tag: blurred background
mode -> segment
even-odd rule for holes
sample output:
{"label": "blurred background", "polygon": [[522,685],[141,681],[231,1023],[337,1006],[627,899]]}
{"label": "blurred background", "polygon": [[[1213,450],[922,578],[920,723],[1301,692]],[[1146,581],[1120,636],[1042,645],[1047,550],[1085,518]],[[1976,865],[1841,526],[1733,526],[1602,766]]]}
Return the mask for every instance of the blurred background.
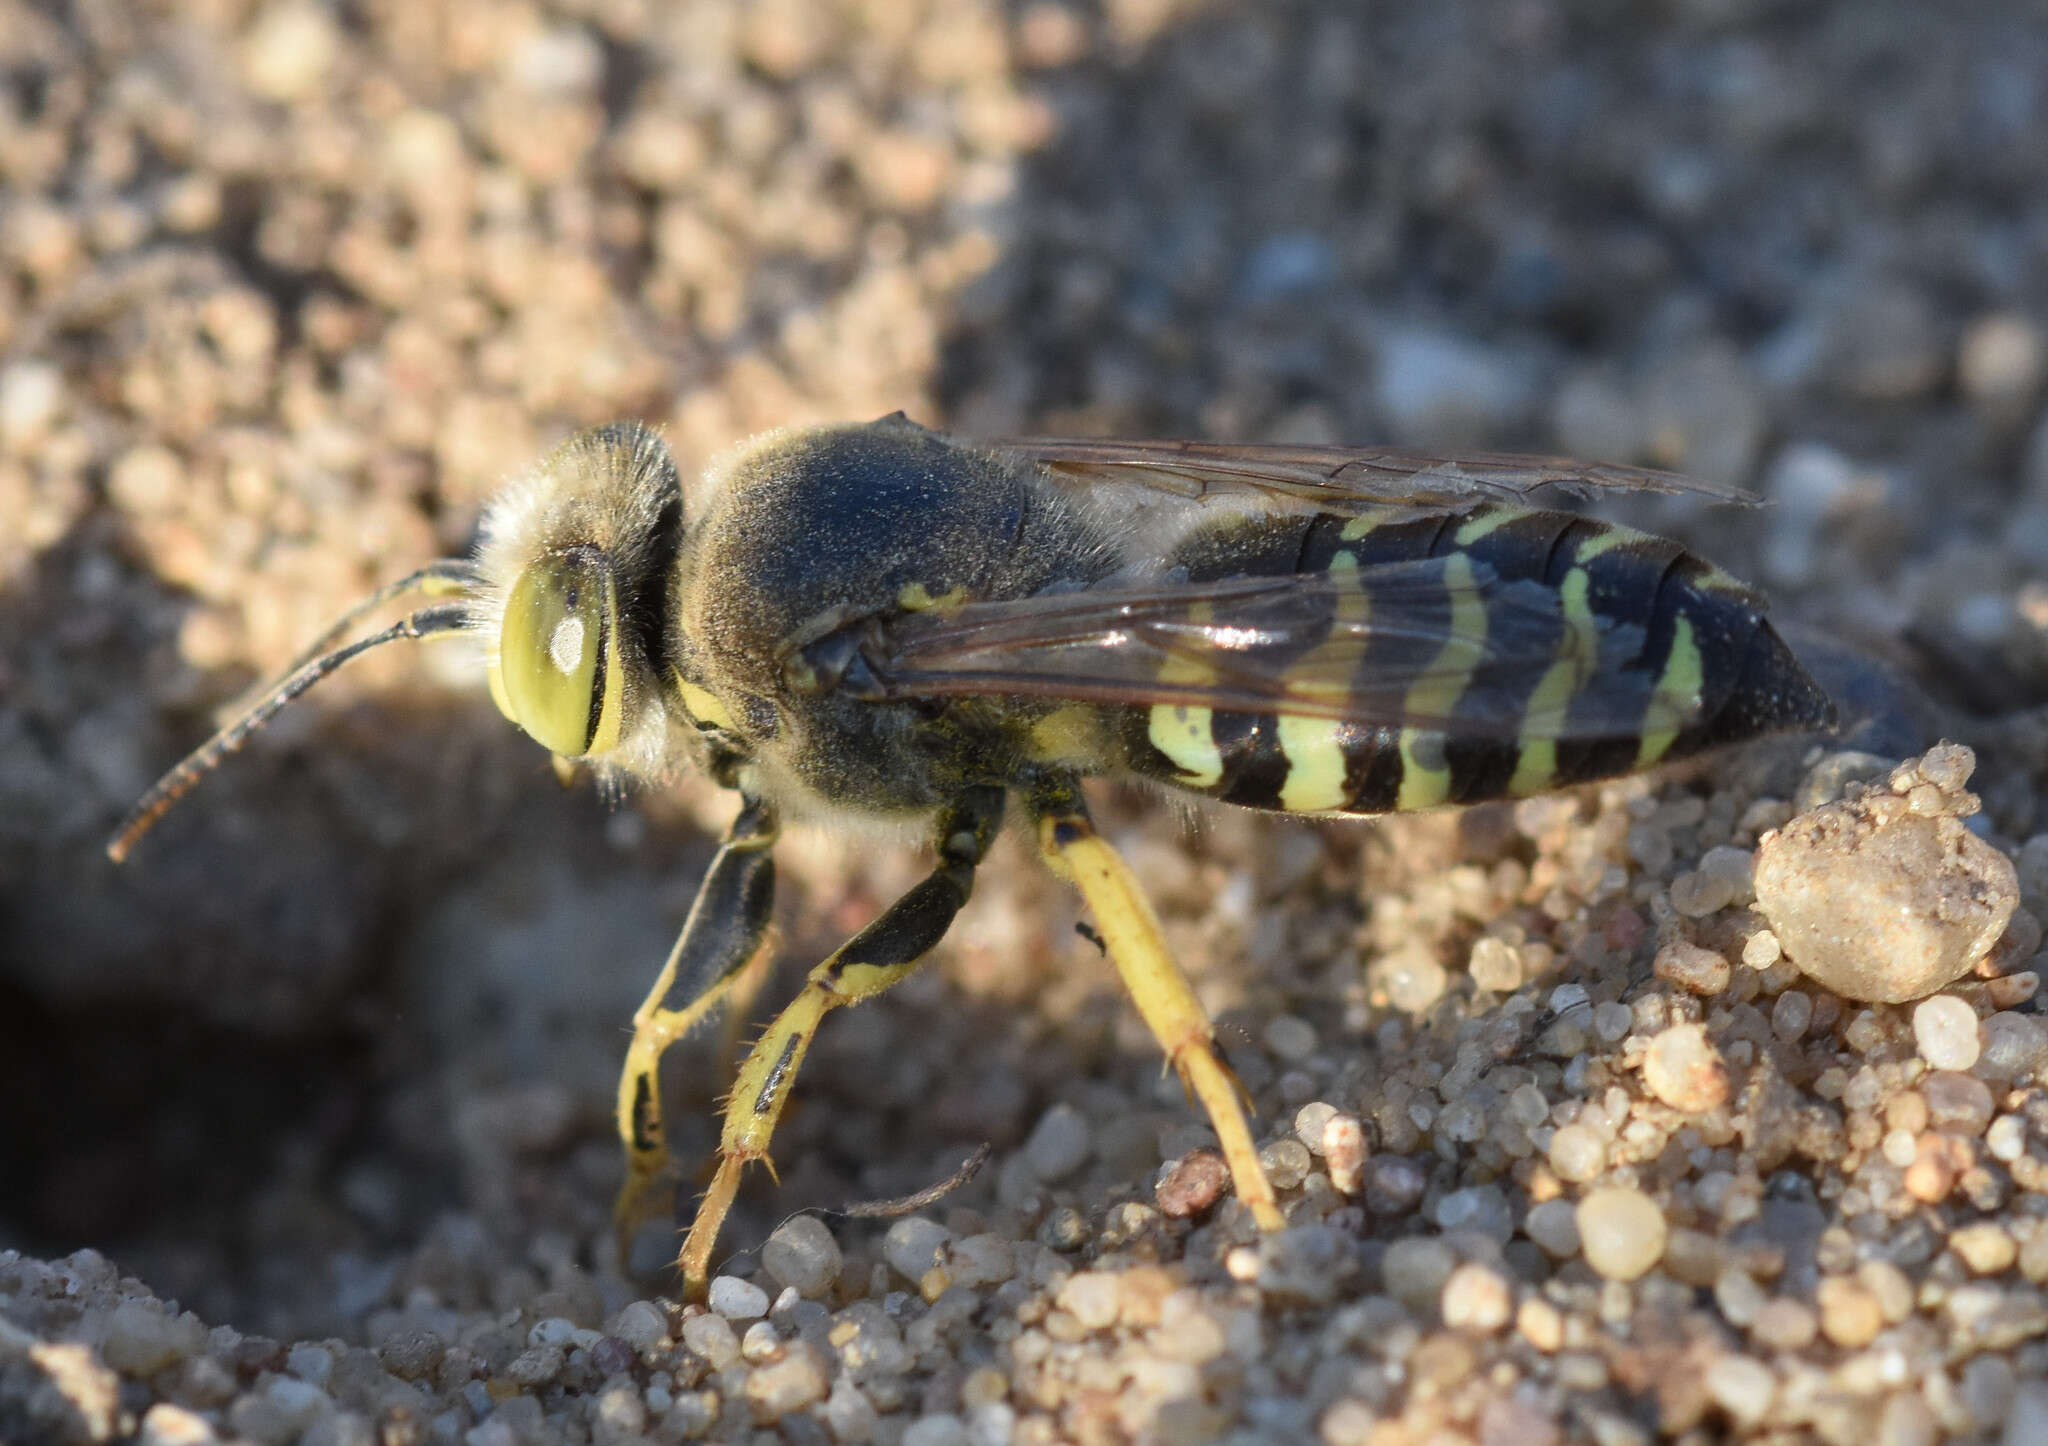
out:
{"label": "blurred background", "polygon": [[[385,650],[284,716],[115,872],[99,850],[126,805],[350,601],[431,557],[464,549],[491,488],[572,428],[630,414],[662,425],[685,470],[758,428],[893,412],[949,429],[1512,447],[1682,468],[1765,492],[1768,512],[1656,516],[1768,590],[1787,615],[1884,649],[1959,711],[1996,718],[2047,697],[2048,9],[2011,0],[1933,6],[1884,0],[1427,0],[1014,0],[0,1],[0,1248],[107,1248],[163,1291],[252,1329],[339,1329],[392,1285],[393,1258],[461,1206],[594,1240],[617,1168],[606,1115],[625,1023],[664,953],[728,806],[699,790],[606,804],[553,784],[544,757],[497,718],[461,650]],[[914,1188],[976,1138],[1013,1143],[1061,1086],[1117,1052],[1127,1025],[1098,975],[1065,985],[1071,907],[1022,869],[1003,868],[937,974],[834,1028],[806,1080],[860,1105],[797,1112],[781,1157],[797,1198]],[[814,957],[915,875],[914,859],[856,859],[803,837],[790,844],[783,928],[792,957]],[[1267,872],[1312,866],[1319,835],[1234,818],[1211,824],[1197,847]],[[1203,895],[1167,816],[1146,867]],[[2024,837],[2034,796],[2019,779],[2005,827]],[[678,1145],[701,1152],[710,1126],[687,1116]]]}

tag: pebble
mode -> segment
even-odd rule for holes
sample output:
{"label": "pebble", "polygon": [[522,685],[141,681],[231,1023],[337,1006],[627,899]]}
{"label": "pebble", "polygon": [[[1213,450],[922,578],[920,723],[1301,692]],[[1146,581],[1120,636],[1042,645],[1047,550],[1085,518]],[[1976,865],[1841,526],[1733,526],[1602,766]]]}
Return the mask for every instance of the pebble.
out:
{"label": "pebble", "polygon": [[1957,1229],[1948,1237],[1948,1245],[1973,1273],[1980,1275],[1996,1274],[2011,1268],[2017,1257],[2017,1246],[2012,1236],[2002,1224],[1991,1221],[1981,1221]]}
{"label": "pebble", "polygon": [[1499,993],[1510,993],[1520,988],[1523,980],[1522,963],[1515,951],[1504,941],[1491,935],[1483,935],[1473,944],[1468,957],[1468,971],[1476,988]]}
{"label": "pebble", "polygon": [[740,1337],[740,1354],[742,1359],[750,1364],[759,1365],[781,1359],[785,1352],[780,1332],[775,1324],[765,1318],[750,1323]]}
{"label": "pebble", "polygon": [[1356,1196],[1362,1187],[1368,1152],[1362,1123],[1356,1115],[1341,1113],[1330,1118],[1323,1127],[1322,1150],[1332,1185],[1344,1196]]}
{"label": "pebble", "polygon": [[1877,1446],[1940,1446],[1941,1439],[1940,1428],[1923,1396],[1915,1390],[1906,1390],[1894,1394],[1886,1399],[1877,1424]]}
{"label": "pebble", "polygon": [[1928,1121],[1934,1128],[1965,1137],[1974,1137],[1983,1133],[1990,1123],[1994,1107],[1990,1088],[1979,1078],[1958,1072],[1943,1071],[1930,1073],[1922,1078],[1919,1093],[1926,1106]]}
{"label": "pebble", "polygon": [[1262,1033],[1266,1048],[1279,1059],[1289,1063],[1301,1063],[1314,1054],[1319,1042],[1316,1029],[1305,1020],[1293,1015],[1279,1015],[1268,1021]]}
{"label": "pebble", "polygon": [[1720,954],[1682,939],[1675,939],[1659,950],[1653,963],[1654,975],[1694,994],[1715,995],[1725,991],[1733,974],[1726,959]]}
{"label": "pebble", "polygon": [[1448,1192],[1437,1201],[1433,1216],[1440,1229],[1447,1234],[1472,1233],[1505,1242],[1514,1230],[1514,1215],[1506,1196],[1499,1186],[1488,1184],[1467,1187]]}
{"label": "pebble", "polygon": [[1986,1148],[1993,1157],[2008,1164],[2019,1159],[2026,1151],[2026,1124],[2018,1115],[2006,1114],[1995,1119],[1985,1132]]}
{"label": "pebble", "polygon": [[1732,1081],[1725,1061],[1700,1024],[1673,1024],[1655,1036],[1644,1056],[1642,1069],[1645,1085],[1658,1100],[1684,1113],[1701,1113],[1718,1107],[1728,1100]]}
{"label": "pebble", "polygon": [[879,1422],[879,1413],[849,1372],[842,1372],[836,1377],[822,1412],[827,1427],[839,1442],[865,1442],[873,1439]]}
{"label": "pebble", "polygon": [[[1040,1225],[1036,1233],[1037,1242],[1057,1251],[1068,1252],[1081,1248],[1090,1238],[1091,1230],[1087,1219],[1071,1206],[1060,1205],[1050,1211]],[[1224,1183],[1228,1181],[1227,1168],[1223,1175]],[[1217,1159],[1221,1165],[1221,1158],[1218,1154]]]}
{"label": "pebble", "polygon": [[1523,1233],[1548,1255],[1556,1259],[1567,1259],[1577,1255],[1581,1246],[1576,1209],[1572,1202],[1563,1198],[1555,1198],[1532,1206],[1524,1216]]}
{"label": "pebble", "polygon": [[1811,1344],[1820,1328],[1815,1312],[1802,1302],[1780,1296],[1766,1301],[1755,1313],[1749,1324],[1751,1335],[1758,1343],[1777,1350],[1798,1351]]}
{"label": "pebble", "polygon": [[668,1317],[663,1309],[651,1301],[640,1300],[632,1302],[619,1311],[608,1326],[608,1334],[626,1342],[636,1350],[652,1349],[668,1338]]}
{"label": "pebble", "polygon": [[1200,1366],[1222,1355],[1228,1346],[1228,1339],[1222,1323],[1197,1292],[1182,1288],[1169,1294],[1161,1304],[1154,1348],[1167,1359]]}
{"label": "pebble", "polygon": [[1930,1067],[1937,1070],[1969,1070],[1979,1058],[1979,1023],[1975,1012],[1967,1002],[1957,996],[1944,994],[1934,996],[1919,1003],[1912,1013],[1912,1025],[1917,1051]]}
{"label": "pebble", "polygon": [[115,1307],[108,1320],[101,1353],[108,1365],[119,1371],[136,1376],[148,1376],[200,1353],[206,1345],[206,1329],[195,1316],[176,1316],[137,1301],[125,1301]]}
{"label": "pebble", "polygon": [[2048,1439],[2048,1382],[2036,1380],[2022,1385],[2017,1389],[2008,1411],[2001,1446],[2034,1446]]}
{"label": "pebble", "polygon": [[1264,1147],[1258,1155],[1271,1183],[1277,1190],[1290,1190],[1299,1187],[1312,1165],[1312,1157],[1308,1148],[1295,1138],[1285,1138]]}
{"label": "pebble", "polygon": [[1722,1271],[1713,1286],[1715,1303],[1722,1317],[1736,1329],[1746,1329],[1753,1324],[1767,1302],[1767,1298],[1752,1276],[1739,1267],[1731,1266]]}
{"label": "pebble", "polygon": [[1467,1263],[1456,1268],[1446,1280],[1440,1299],[1440,1309],[1445,1326],[1491,1335],[1502,1328],[1511,1320],[1514,1305],[1513,1292],[1507,1279],[1491,1267],[1477,1263]]}
{"label": "pebble", "polygon": [[1394,439],[1405,445],[1427,445],[1484,440],[1511,428],[1526,415],[1536,400],[1533,376],[1516,356],[1449,333],[1413,328],[1390,330],[1377,338],[1376,403]]}
{"label": "pebble", "polygon": [[216,1446],[220,1439],[211,1423],[204,1417],[183,1407],[167,1402],[157,1402],[143,1414],[134,1446]]}
{"label": "pebble", "polygon": [[2004,1083],[2019,1084],[2039,1079],[2048,1063],[2048,1027],[2036,1016],[2002,1010],[1983,1020],[1981,1030],[1982,1050],[1973,1068],[1980,1077]]}
{"label": "pebble", "polygon": [[1884,1311],[1877,1295],[1861,1280],[1831,1275],[1820,1282],[1815,1296],[1819,1310],[1819,1329],[1834,1345],[1857,1350],[1871,1342],[1885,1325]]}
{"label": "pebble", "polygon": [[1059,1307],[1075,1317],[1088,1330],[1102,1330],[1115,1323],[1119,1311],[1120,1285],[1114,1273],[1101,1271],[1081,1271],[1068,1278],[1057,1291],[1056,1298]]}
{"label": "pebble", "polygon": [[[2014,866],[2004,855],[1970,831],[1955,813],[1924,814],[1909,808],[1906,797],[1879,789],[1849,801],[1823,804],[1764,836],[1757,850],[1756,905],[1799,970],[1846,999],[1898,1003],[1925,997],[1963,976],[2001,937],[2020,897]],[[1947,777],[1955,771],[1937,748],[1927,755]]]}
{"label": "pebble", "polygon": [[1767,929],[1762,929],[1747,937],[1742,952],[1742,960],[1745,966],[1760,972],[1771,968],[1782,956],[1782,948],[1776,935]]}
{"label": "pebble", "polygon": [[1585,1258],[1596,1273],[1611,1280],[1634,1281],[1654,1267],[1663,1253],[1669,1231],[1661,1208],[1645,1194],[1631,1187],[1616,1186],[1591,1190],[1577,1205],[1576,1220]]}
{"label": "pebble", "polygon": [[1561,1180],[1571,1183],[1582,1183],[1598,1176],[1606,1167],[1606,1142],[1597,1131],[1582,1122],[1559,1127],[1552,1138],[1548,1156],[1551,1167]]}
{"label": "pebble", "polygon": [[933,1413],[920,1418],[905,1428],[901,1437],[901,1446],[973,1446],[965,1423],[956,1415],[949,1413]]}
{"label": "pebble", "polygon": [[767,1292],[753,1282],[732,1276],[717,1276],[710,1282],[707,1300],[712,1311],[729,1321],[751,1321],[767,1315],[770,1303]]}
{"label": "pebble", "polygon": [[778,1226],[761,1248],[762,1267],[772,1278],[810,1300],[825,1296],[836,1280],[844,1263],[841,1249],[829,1226],[813,1215],[796,1215]]}
{"label": "pebble", "polygon": [[1322,1224],[1298,1224],[1276,1233],[1261,1236],[1258,1242],[1256,1283],[1263,1294],[1291,1304],[1322,1304],[1334,1299],[1352,1264],[1352,1244],[1332,1229]]}
{"label": "pebble", "polygon": [[1743,355],[1727,341],[1712,337],[1653,367],[1642,384],[1644,427],[1657,444],[1659,461],[1709,479],[1739,483],[1750,474],[1770,420],[1767,400]]}
{"label": "pebble", "polygon": [[1324,1100],[1313,1100],[1301,1106],[1296,1112],[1293,1121],[1293,1133],[1314,1155],[1321,1156],[1324,1152],[1324,1129],[1339,1112],[1336,1106]]}
{"label": "pebble", "polygon": [[925,1217],[913,1215],[896,1220],[888,1229],[883,1242],[883,1254],[889,1265],[914,1283],[921,1281],[928,1272],[942,1263],[944,1249],[953,1236],[946,1228]]}
{"label": "pebble", "polygon": [[1092,1133],[1087,1119],[1071,1105],[1061,1102],[1049,1107],[1035,1125],[1023,1148],[1025,1156],[1034,1174],[1045,1183],[1057,1183],[1070,1177],[1086,1164],[1093,1152]]}
{"label": "pebble", "polygon": [[531,1346],[517,1356],[504,1368],[503,1376],[523,1391],[532,1392],[545,1386],[559,1376],[566,1362],[565,1351],[558,1345]]}
{"label": "pebble", "polygon": [[1381,1413],[1365,1400],[1345,1397],[1333,1403],[1322,1413],[1317,1426],[1317,1437],[1324,1446],[1369,1446],[1382,1422]]}
{"label": "pebble", "polygon": [[949,1249],[946,1270],[955,1284],[973,1287],[996,1285],[1013,1278],[1016,1270],[1016,1254],[1014,1244],[1002,1235],[983,1233],[962,1238]]}
{"label": "pebble", "polygon": [[252,91],[274,101],[295,102],[310,98],[320,86],[339,50],[340,38],[334,19],[323,7],[300,0],[277,0],[263,9],[246,42],[243,55],[244,75]]}
{"label": "pebble", "polygon": [[229,1410],[229,1424],[238,1433],[265,1441],[284,1442],[303,1434],[317,1419],[333,1410],[334,1403],[324,1390],[289,1377],[273,1377],[262,1390],[240,1397]]}
{"label": "pebble", "polygon": [[1231,1182],[1227,1163],[1219,1150],[1206,1147],[1190,1151],[1162,1169],[1155,1191],[1155,1202],[1163,1215],[1178,1219],[1190,1218],[1207,1210],[1223,1195]]}
{"label": "pebble", "polygon": [[1708,1395],[1741,1427],[1752,1426],[1763,1420],[1770,1410],[1776,1386],[1772,1371],[1764,1364],[1745,1356],[1729,1354],[1717,1357],[1708,1367],[1705,1374],[1705,1385]]}
{"label": "pebble", "polygon": [[1978,317],[1963,332],[1957,356],[1957,379],[1962,390],[1974,406],[2000,413],[2022,411],[2039,391],[2048,357],[2040,327],[2019,313],[2001,312]]}
{"label": "pebble", "polygon": [[1412,1310],[1428,1310],[1440,1304],[1445,1286],[1458,1264],[1456,1255],[1448,1245],[1436,1237],[1404,1237],[1389,1243],[1380,1263],[1382,1282],[1388,1294]]}
{"label": "pebble", "polygon": [[1722,875],[1699,870],[1683,872],[1673,879],[1669,887],[1669,895],[1673,908],[1682,916],[1695,919],[1707,917],[1729,906],[1737,896],[1737,887],[1734,881]]}
{"label": "pebble", "polygon": [[757,1423],[769,1424],[825,1398],[829,1385],[826,1374],[808,1349],[794,1349],[782,1360],[758,1366],[748,1374],[745,1386],[746,1399]]}
{"label": "pebble", "polygon": [[1786,990],[1779,995],[1773,1006],[1771,1017],[1772,1032],[1779,1038],[1788,1042],[1797,1040],[1804,1035],[1813,1017],[1812,997],[1798,990]]}
{"label": "pebble", "polygon": [[718,1314],[701,1314],[685,1320],[682,1329],[682,1341],[685,1347],[708,1361],[714,1369],[722,1370],[740,1358],[740,1339],[725,1316]]}

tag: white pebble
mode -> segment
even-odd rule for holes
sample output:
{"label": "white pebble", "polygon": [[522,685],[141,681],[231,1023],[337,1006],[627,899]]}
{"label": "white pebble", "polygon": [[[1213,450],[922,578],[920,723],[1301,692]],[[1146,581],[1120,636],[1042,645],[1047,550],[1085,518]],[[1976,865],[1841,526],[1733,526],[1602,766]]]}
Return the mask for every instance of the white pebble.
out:
{"label": "white pebble", "polygon": [[1328,1123],[1338,1112],[1336,1106],[1324,1100],[1315,1100],[1303,1105],[1295,1114],[1293,1124],[1295,1136],[1317,1156],[1323,1152],[1323,1134]]}
{"label": "white pebble", "polygon": [[139,1377],[150,1375],[202,1352],[207,1333],[196,1317],[167,1315],[161,1308],[135,1300],[126,1300],[117,1305],[109,1317],[101,1352],[107,1364],[118,1371]]}
{"label": "white pebble", "polygon": [[1105,1329],[1116,1321],[1120,1300],[1120,1290],[1117,1277],[1108,1271],[1081,1271],[1072,1276],[1059,1288],[1056,1297],[1059,1307],[1072,1315],[1088,1330]]}
{"label": "white pebble", "polygon": [[749,1281],[731,1276],[718,1276],[711,1281],[707,1298],[710,1309],[727,1320],[752,1320],[765,1316],[769,1307],[769,1298],[765,1290]]}
{"label": "white pebble", "polygon": [[1917,1051],[1930,1067],[1939,1070],[1965,1071],[1977,1064],[1980,1052],[1978,1019],[1973,1008],[1960,997],[1943,994],[1926,999],[1914,1008],[1912,1022]]}
{"label": "white pebble", "polygon": [[639,1300],[626,1305],[609,1324],[608,1333],[626,1342],[637,1350],[645,1350],[658,1345],[668,1337],[668,1321],[666,1313],[651,1301]]}
{"label": "white pebble", "polygon": [[1611,1280],[1633,1281],[1649,1271],[1661,1259],[1669,1233],[1662,1209],[1650,1197],[1631,1187],[1609,1187],[1591,1191],[1578,1203],[1576,1218],[1585,1258],[1597,1273]]}
{"label": "white pebble", "polygon": [[727,1319],[720,1314],[705,1314],[692,1317],[683,1323],[682,1338],[684,1346],[709,1362],[713,1368],[722,1370],[739,1359],[740,1345],[738,1336]]}
{"label": "white pebble", "polygon": [[1505,1326],[1513,1314],[1513,1293],[1508,1281],[1491,1267],[1476,1263],[1467,1263],[1456,1268],[1445,1283],[1441,1297],[1441,1313],[1445,1326],[1490,1334]]}
{"label": "white pebble", "polygon": [[1331,1182],[1340,1193],[1348,1196],[1357,1194],[1362,1187],[1367,1151],[1362,1123],[1356,1116],[1340,1112],[1327,1120],[1323,1129],[1322,1144]]}
{"label": "white pebble", "polygon": [[1597,1132],[1587,1125],[1574,1123],[1559,1128],[1553,1136],[1549,1152],[1549,1159],[1552,1169],[1563,1181],[1581,1183],[1599,1175],[1606,1165],[1606,1144]]}
{"label": "white pebble", "polygon": [[913,1215],[898,1220],[889,1228],[883,1243],[884,1257],[898,1272],[914,1283],[921,1282],[926,1274],[940,1263],[942,1252],[951,1239],[951,1232],[928,1218]]}
{"label": "white pebble", "polygon": [[1738,1425],[1747,1426],[1760,1421],[1768,1412],[1775,1389],[1775,1380],[1769,1368],[1759,1362],[1744,1356],[1730,1354],[1719,1357],[1707,1369],[1705,1382],[1708,1393]]}
{"label": "white pebble", "polygon": [[1686,1023],[1669,1026],[1655,1036],[1645,1054],[1642,1068],[1645,1084],[1656,1098],[1674,1109],[1698,1114],[1727,1102],[1732,1082],[1725,1061],[1700,1024]]}
{"label": "white pebble", "polygon": [[207,1418],[169,1402],[159,1402],[149,1407],[142,1418],[135,1446],[218,1446],[220,1438]]}
{"label": "white pebble", "polygon": [[797,1215],[780,1225],[763,1245],[761,1258],[764,1269],[785,1287],[793,1288],[804,1298],[818,1298],[826,1293],[837,1278],[843,1262],[842,1252],[829,1227],[813,1215]]}
{"label": "white pebble", "polygon": [[2024,1120],[2019,1115],[2007,1114],[1996,1118],[1986,1132],[1986,1147],[1993,1157],[2008,1163],[2017,1160],[2025,1151],[2026,1130]]}
{"label": "white pebble", "polygon": [[1503,993],[1512,992],[1521,986],[1523,975],[1522,961],[1502,939],[1487,935],[1477,940],[1470,950],[1468,971],[1476,988]]}

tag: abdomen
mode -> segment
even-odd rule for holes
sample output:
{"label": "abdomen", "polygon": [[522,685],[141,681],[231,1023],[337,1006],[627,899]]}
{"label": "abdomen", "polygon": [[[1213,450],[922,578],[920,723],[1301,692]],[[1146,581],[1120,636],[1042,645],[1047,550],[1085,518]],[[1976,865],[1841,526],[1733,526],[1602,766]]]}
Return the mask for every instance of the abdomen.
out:
{"label": "abdomen", "polygon": [[[1455,514],[1228,518],[1184,541],[1172,562],[1196,581],[1237,575],[1328,577],[1339,608],[1370,620],[1389,565],[1439,563],[1399,569],[1402,615],[1415,626],[1370,632],[1356,667],[1358,694],[1377,698],[1370,723],[1281,711],[1243,713],[1167,704],[1123,709],[1117,726],[1130,770],[1193,793],[1251,807],[1309,813],[1369,814],[1493,800],[1619,775],[1765,733],[1830,726],[1833,707],[1770,627],[1755,593],[1673,541],[1563,513],[1490,505]],[[1512,625],[1522,642],[1513,658],[1486,654],[1486,632]],[[1535,595],[1547,606],[1504,616],[1505,598]],[[1413,679],[1392,701],[1374,676]],[[1548,639],[1531,631],[1537,614],[1551,619]]]}

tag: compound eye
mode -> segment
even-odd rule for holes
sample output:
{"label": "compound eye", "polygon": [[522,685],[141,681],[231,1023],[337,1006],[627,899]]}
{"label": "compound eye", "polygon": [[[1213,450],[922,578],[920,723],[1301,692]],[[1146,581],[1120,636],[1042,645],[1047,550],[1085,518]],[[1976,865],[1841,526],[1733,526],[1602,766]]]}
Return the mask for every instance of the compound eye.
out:
{"label": "compound eye", "polygon": [[557,755],[573,757],[606,752],[618,742],[624,676],[618,655],[618,624],[616,591],[609,566],[597,548],[579,547],[543,556],[523,569],[508,597],[491,679],[493,695],[504,715]]}

